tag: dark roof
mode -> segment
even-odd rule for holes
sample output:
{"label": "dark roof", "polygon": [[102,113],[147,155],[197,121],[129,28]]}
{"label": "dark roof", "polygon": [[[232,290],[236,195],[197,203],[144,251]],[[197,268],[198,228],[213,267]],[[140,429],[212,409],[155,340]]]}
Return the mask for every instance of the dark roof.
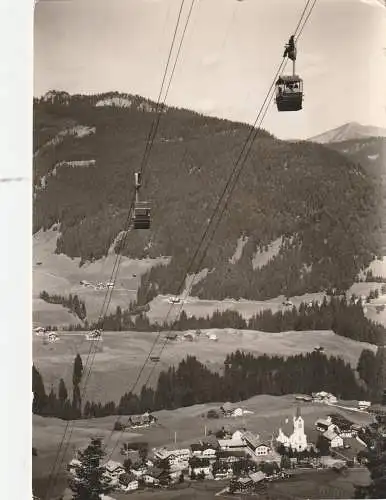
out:
{"label": "dark roof", "polygon": [[209,435],[211,436],[207,436],[202,442],[204,446],[212,447],[216,449],[220,447],[219,446],[218,439],[213,435]]}
{"label": "dark roof", "polygon": [[154,467],[148,471],[146,475],[148,475],[155,478],[158,478],[166,472],[164,469],[159,469],[161,468]]}
{"label": "dark roof", "polygon": [[248,484],[253,482],[251,478],[247,477],[241,477],[236,480],[237,483],[246,484]]}
{"label": "dark roof", "polygon": [[241,450],[222,450],[218,452],[218,454],[219,458],[223,458],[234,457],[238,458],[239,457],[245,457],[245,452]]}
{"label": "dark roof", "polygon": [[287,82],[298,82],[303,80],[297,75],[281,75],[278,80],[277,83],[281,80]]}
{"label": "dark roof", "polygon": [[119,482],[121,482],[123,484],[128,484],[133,481],[137,480],[137,478],[131,473],[124,473],[119,476]]}

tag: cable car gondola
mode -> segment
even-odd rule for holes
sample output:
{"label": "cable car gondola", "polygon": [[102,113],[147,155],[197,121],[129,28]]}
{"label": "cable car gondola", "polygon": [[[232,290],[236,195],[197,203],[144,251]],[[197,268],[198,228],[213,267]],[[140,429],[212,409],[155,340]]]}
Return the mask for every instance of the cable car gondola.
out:
{"label": "cable car gondola", "polygon": [[289,56],[287,57],[293,61],[293,71],[292,75],[280,75],[276,83],[276,103],[278,111],[298,111],[302,109],[303,95],[303,80],[295,73],[295,65],[297,53],[294,36],[291,36],[289,41],[285,48],[284,57]]}
{"label": "cable car gondola", "polygon": [[139,190],[142,184],[141,173],[135,173],[135,182],[136,196],[134,208],[133,219],[133,229],[149,229],[151,224],[151,211],[149,202],[143,202],[139,201]]}

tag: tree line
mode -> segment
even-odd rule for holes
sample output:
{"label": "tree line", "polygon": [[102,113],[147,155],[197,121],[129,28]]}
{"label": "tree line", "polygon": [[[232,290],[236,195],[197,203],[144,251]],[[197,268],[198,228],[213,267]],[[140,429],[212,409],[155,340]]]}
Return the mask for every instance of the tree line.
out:
{"label": "tree line", "polygon": [[47,291],[43,290],[40,294],[39,297],[43,300],[48,303],[55,304],[59,304],[68,309],[78,317],[82,321],[86,319],[87,315],[86,307],[85,302],[76,295],[71,294],[67,297],[61,295],[55,294],[50,295]]}
{"label": "tree line", "polygon": [[[98,417],[117,414],[130,415],[165,409],[171,409],[205,403],[226,401],[237,402],[259,394],[282,395],[294,393],[310,393],[324,390],[332,393],[339,398],[348,400],[369,398],[371,394],[363,380],[358,381],[354,370],[339,357],[326,357],[323,353],[315,352],[285,358],[278,356],[256,356],[239,351],[226,356],[223,374],[210,370],[193,356],[188,356],[175,367],[170,367],[159,374],[157,385],[153,388],[143,386],[139,394],[125,393],[117,403],[111,402],[104,404],[87,401],[82,404],[80,400],[79,385],[82,374],[81,356],[77,355],[74,365],[74,375],[73,380],[74,390],[71,404],[62,379],[59,384],[58,398],[52,388],[49,396],[46,395],[42,377],[34,365],[33,370],[34,413],[68,419]],[[367,377],[367,370],[361,368],[361,375]]]}
{"label": "tree line", "polygon": [[73,370],[73,375],[72,379],[73,385],[72,398],[62,378],[59,380],[57,393],[52,386],[48,394],[47,394],[42,376],[33,363],[32,369],[32,390],[34,395],[33,406],[33,413],[43,416],[57,417],[66,420],[72,420],[82,418],[84,411],[82,411],[80,385],[83,374],[83,365],[81,357],[78,353],[74,359]]}
{"label": "tree line", "polygon": [[248,320],[244,319],[238,311],[228,310],[222,312],[216,311],[210,316],[196,318],[195,316],[188,317],[184,309],[177,320],[173,322],[151,323],[147,316],[141,313],[133,319],[133,307],[123,311],[118,305],[116,312],[105,317],[102,322],[92,324],[92,328],[101,328],[107,331],[181,331],[194,329],[227,328],[257,330],[269,332],[316,330],[332,330],[338,335],[358,341],[381,345],[385,344],[386,330],[384,326],[365,317],[360,300],[354,295],[350,298],[335,296],[329,298],[325,297],[321,303],[314,301],[310,303],[302,302],[298,308],[294,307],[276,312],[266,309],[255,314]]}

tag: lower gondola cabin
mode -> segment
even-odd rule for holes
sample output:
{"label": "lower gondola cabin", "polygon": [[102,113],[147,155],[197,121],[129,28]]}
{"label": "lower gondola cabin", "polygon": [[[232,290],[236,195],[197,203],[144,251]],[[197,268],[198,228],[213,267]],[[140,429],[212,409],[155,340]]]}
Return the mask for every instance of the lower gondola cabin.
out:
{"label": "lower gondola cabin", "polygon": [[149,205],[145,201],[140,203],[136,203],[134,210],[133,221],[133,225],[134,229],[149,229],[151,225],[151,213]]}
{"label": "lower gondola cabin", "polygon": [[297,76],[287,75],[283,75],[276,81],[276,103],[278,111],[298,111],[302,109],[303,99],[303,82],[301,78]]}

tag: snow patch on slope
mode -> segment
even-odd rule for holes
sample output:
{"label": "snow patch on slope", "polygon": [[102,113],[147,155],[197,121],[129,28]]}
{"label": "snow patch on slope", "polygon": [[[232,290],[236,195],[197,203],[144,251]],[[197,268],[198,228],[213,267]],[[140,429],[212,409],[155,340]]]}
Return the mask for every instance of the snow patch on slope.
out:
{"label": "snow patch on slope", "polygon": [[232,264],[236,264],[240,259],[242,255],[243,250],[249,238],[246,236],[242,236],[237,240],[237,244],[236,249],[233,255],[228,261]]}
{"label": "snow patch on slope", "polygon": [[278,255],[283,243],[283,236],[275,240],[270,244],[266,248],[266,249],[262,251],[259,248],[252,258],[252,266],[254,270],[260,269],[268,264],[274,257]]}

